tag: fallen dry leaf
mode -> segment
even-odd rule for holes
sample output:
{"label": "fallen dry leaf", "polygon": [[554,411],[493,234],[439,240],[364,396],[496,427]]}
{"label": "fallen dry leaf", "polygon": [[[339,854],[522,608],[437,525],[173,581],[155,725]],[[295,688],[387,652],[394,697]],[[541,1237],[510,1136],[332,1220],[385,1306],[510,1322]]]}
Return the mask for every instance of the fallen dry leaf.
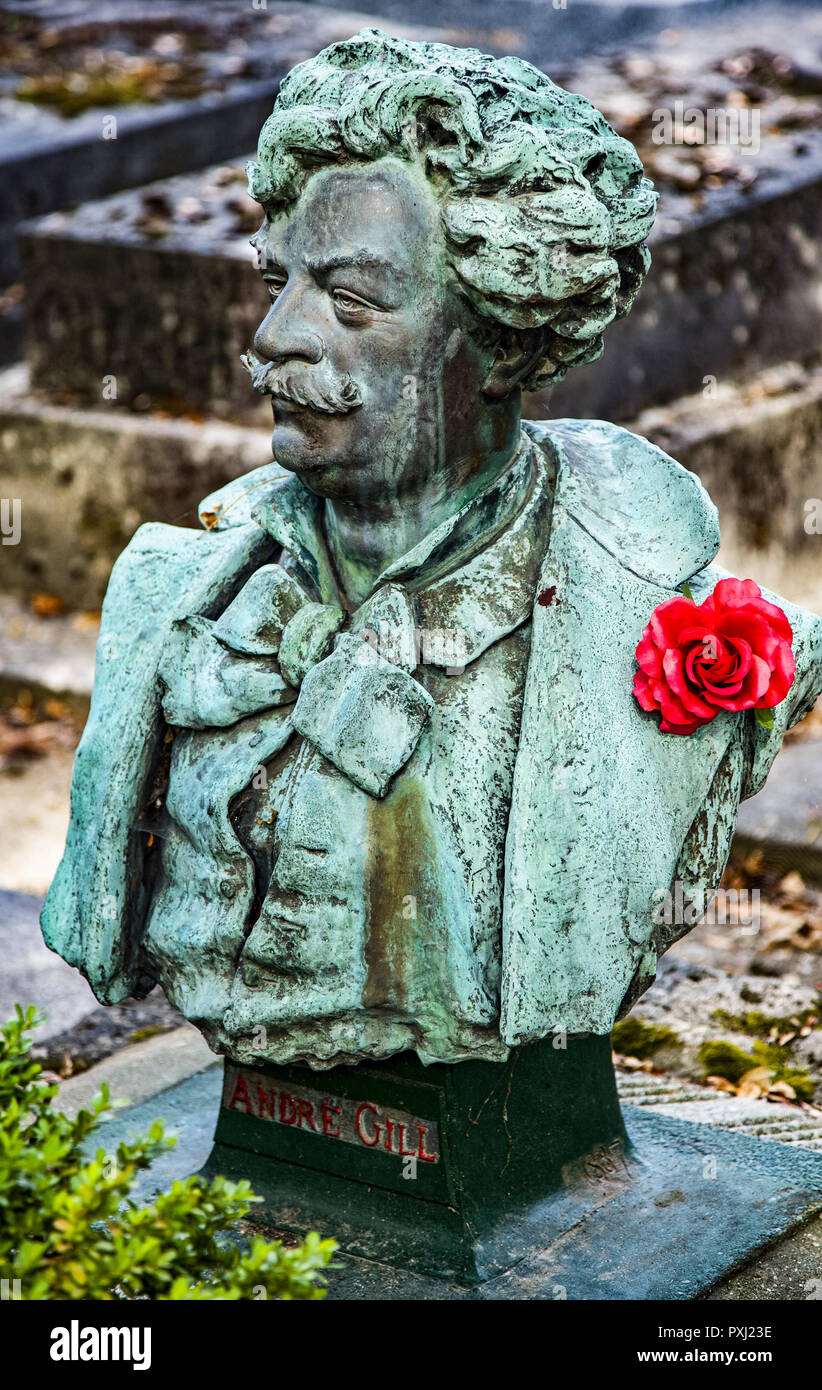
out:
{"label": "fallen dry leaf", "polygon": [[786,874],[780,881],[778,886],[781,892],[790,897],[804,897],[805,891],[805,883],[800,873],[794,870]]}
{"label": "fallen dry leaf", "polygon": [[796,1101],[796,1092],[790,1084],[784,1081],[776,1081],[770,1088],[768,1092],[768,1100],[772,1097],[777,1097],[784,1098],[790,1101]]}
{"label": "fallen dry leaf", "polygon": [[718,1076],[710,1075],[703,1080],[705,1085],[717,1090],[727,1093],[736,1094],[736,1087],[726,1078]]}
{"label": "fallen dry leaf", "polygon": [[766,1094],[772,1088],[773,1072],[770,1068],[763,1066],[750,1069],[741,1077],[736,1089],[736,1095],[745,1098],[756,1098]]}
{"label": "fallen dry leaf", "polygon": [[47,618],[62,615],[68,610],[65,602],[60,596],[45,592],[35,592],[30,599],[30,607],[37,616]]}

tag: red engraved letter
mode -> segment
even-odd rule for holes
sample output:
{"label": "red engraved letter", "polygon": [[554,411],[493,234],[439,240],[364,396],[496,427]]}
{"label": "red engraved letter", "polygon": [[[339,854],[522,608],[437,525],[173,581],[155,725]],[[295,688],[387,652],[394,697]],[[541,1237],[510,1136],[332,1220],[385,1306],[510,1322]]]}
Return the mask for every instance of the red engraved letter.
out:
{"label": "red engraved letter", "polygon": [[304,1118],[310,1126],[316,1133],[316,1127],[312,1119],[313,1111],[313,1107],[311,1103],[303,1099],[298,1100],[299,1110],[298,1127],[302,1127],[302,1122]]}
{"label": "red engraved letter", "polygon": [[258,1114],[260,1118],[265,1117],[266,1110],[268,1111],[272,1120],[276,1119],[276,1092],[274,1089],[267,1091],[262,1085],[258,1085]]}
{"label": "red engraved letter", "polygon": [[424,1125],[418,1124],[419,1137],[418,1158],[423,1161],[436,1162],[438,1156],[429,1154],[425,1152],[425,1136],[428,1130]]}
{"label": "red engraved letter", "polygon": [[383,1147],[386,1151],[390,1152],[392,1151],[393,1129],[393,1123],[391,1119],[386,1116],[386,1138]]}
{"label": "red engraved letter", "polygon": [[369,1138],[363,1132],[361,1125],[361,1118],[364,1111],[371,1111],[375,1117],[377,1113],[377,1107],[369,1103],[361,1103],[357,1110],[355,1118],[355,1123],[358,1135],[362,1143],[369,1147],[373,1147],[378,1143],[380,1136],[380,1129],[379,1125],[375,1123],[375,1134],[373,1138]]}
{"label": "red engraved letter", "polygon": [[416,1157],[416,1151],[412,1150],[406,1151],[403,1146],[404,1144],[404,1137],[405,1125],[400,1123],[399,1128],[399,1141],[398,1154],[403,1157],[408,1156],[412,1156]]}
{"label": "red engraved letter", "polygon": [[322,1103],[322,1108],[323,1134],[331,1137],[340,1138],[340,1129],[332,1129],[333,1122],[330,1111],[339,1116],[340,1112],[340,1107],[332,1106],[325,1098]]}
{"label": "red engraved letter", "polygon": [[[289,1093],[280,1092],[280,1121],[285,1124],[294,1124],[297,1119],[297,1106],[295,1100]],[[291,1110],[290,1114],[287,1114],[287,1107],[290,1106]]]}
{"label": "red engraved letter", "polygon": [[242,1101],[245,1107],[245,1111],[249,1114],[253,1113],[251,1103],[249,1098],[245,1081],[242,1074],[238,1073],[233,1094],[229,1103],[229,1108],[236,1108],[236,1104],[238,1100]]}

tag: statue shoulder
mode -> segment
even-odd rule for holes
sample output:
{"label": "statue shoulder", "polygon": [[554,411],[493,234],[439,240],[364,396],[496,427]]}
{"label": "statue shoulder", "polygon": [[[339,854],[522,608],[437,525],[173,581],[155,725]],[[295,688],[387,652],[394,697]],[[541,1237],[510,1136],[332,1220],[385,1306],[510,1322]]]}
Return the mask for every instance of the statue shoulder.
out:
{"label": "statue shoulder", "polygon": [[177,604],[178,598],[185,603],[188,590],[200,588],[211,579],[220,580],[234,568],[243,568],[248,559],[272,548],[271,538],[255,523],[247,522],[224,530],[198,530],[161,523],[146,523],[137,530],[113,567],[103,608],[104,615],[123,596],[134,602],[138,590],[149,602],[155,599],[164,611]]}
{"label": "statue shoulder", "polygon": [[698,477],[648,440],[608,421],[560,419],[541,422],[524,421],[524,429],[547,454],[556,470],[555,500],[625,567],[642,578],[666,585],[677,585],[712,561],[719,547],[719,526],[716,508]]}
{"label": "statue shoulder", "polygon": [[252,518],[253,511],[272,489],[291,476],[272,461],[229,482],[205,497],[196,510],[202,529],[159,523],[147,523],[139,527],[113,568],[106,603],[111,608],[110,595],[124,585],[133,592],[135,586],[151,591],[158,586],[170,598],[179,589],[183,591],[200,583],[203,577],[236,563],[242,565],[244,555],[271,547],[271,541]]}
{"label": "statue shoulder", "polygon": [[170,625],[176,618],[197,614],[208,617],[218,615],[255,568],[271,559],[275,542],[262,528],[251,522],[221,531],[202,531],[160,523],[148,523],[139,528],[113,567],[102,609],[100,638],[98,643],[95,688],[105,680],[108,667],[133,652],[136,664],[150,670]]}

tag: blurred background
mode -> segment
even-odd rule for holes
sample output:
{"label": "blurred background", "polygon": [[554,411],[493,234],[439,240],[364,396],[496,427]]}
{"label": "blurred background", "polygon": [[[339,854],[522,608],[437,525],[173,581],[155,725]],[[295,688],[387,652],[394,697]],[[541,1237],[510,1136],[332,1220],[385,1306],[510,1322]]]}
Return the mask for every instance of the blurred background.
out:
{"label": "blurred background", "polygon": [[[196,504],[209,490],[269,459],[270,413],[253,398],[239,360],[268,304],[247,244],[260,213],[245,191],[244,167],[283,74],[296,62],[372,23],[391,33],[524,56],[566,87],[586,94],[636,147],[661,195],[649,276],[631,316],[608,329],[604,357],[525,405],[530,417],[577,415],[613,419],[657,442],[702,478],[720,509],[723,565],[822,613],[822,4],[812,0],[415,0],[375,0],[359,7],[278,0],[20,0],[0,6],[0,943],[0,1004],[7,1014],[15,997],[47,1007],[39,1044],[53,1071],[66,1078],[180,1023],[161,997],[99,1010],[83,981],[41,946],[35,919],[63,846],[72,755],[88,708],[100,604],[113,560],[143,521],[196,525]],[[789,737],[765,791],[743,808],[727,882],[755,906],[755,918],[700,926],[665,958],[659,981],[614,1035],[624,1095],[636,1101],[822,1148],[822,1027],[822,716],[817,710]]]}

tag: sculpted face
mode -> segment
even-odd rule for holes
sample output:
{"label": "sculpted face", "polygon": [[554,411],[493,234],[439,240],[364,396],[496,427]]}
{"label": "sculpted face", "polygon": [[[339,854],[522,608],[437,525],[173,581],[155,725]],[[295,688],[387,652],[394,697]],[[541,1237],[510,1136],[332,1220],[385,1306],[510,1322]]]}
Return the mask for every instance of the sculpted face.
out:
{"label": "sculpted face", "polygon": [[263,388],[272,393],[274,458],[319,495],[347,501],[394,498],[448,486],[455,470],[471,475],[480,464],[460,455],[493,451],[499,444],[491,409],[486,433],[476,428],[485,408],[481,390],[494,354],[480,345],[477,322],[446,259],[436,200],[421,170],[389,156],[373,164],[323,168],[310,177],[296,205],[268,220],[255,239],[260,266],[273,302],[254,339],[255,353],[272,368],[264,374]]}

